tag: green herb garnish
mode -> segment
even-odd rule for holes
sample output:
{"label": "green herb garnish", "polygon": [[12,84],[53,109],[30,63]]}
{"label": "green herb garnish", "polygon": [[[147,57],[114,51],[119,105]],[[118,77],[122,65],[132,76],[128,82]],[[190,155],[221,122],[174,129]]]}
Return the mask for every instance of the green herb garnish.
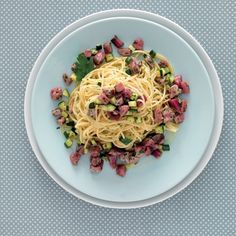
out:
{"label": "green herb garnish", "polygon": [[94,64],[92,58],[89,58],[85,57],[84,53],[82,53],[77,57],[77,61],[76,63],[77,67],[75,73],[77,77],[77,81],[83,80],[81,79],[83,78],[90,72],[94,69]]}

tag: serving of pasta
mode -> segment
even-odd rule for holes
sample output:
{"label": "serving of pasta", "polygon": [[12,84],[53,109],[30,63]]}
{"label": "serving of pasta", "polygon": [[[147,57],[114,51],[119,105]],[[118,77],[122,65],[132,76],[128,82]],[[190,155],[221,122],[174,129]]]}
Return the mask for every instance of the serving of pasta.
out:
{"label": "serving of pasta", "polygon": [[[90,153],[90,169],[97,173],[102,171],[104,161],[108,161],[111,166],[119,176],[124,176],[129,168],[135,166],[143,156],[160,157],[163,151],[170,151],[170,146],[165,141],[165,131],[176,132],[179,126],[184,120],[184,114],[187,108],[187,100],[182,98],[182,94],[189,94],[189,84],[183,80],[181,75],[174,75],[173,67],[166,57],[151,50],[143,50],[144,43],[141,38],[136,38],[131,46],[125,48],[123,41],[115,35],[111,41],[86,50],[78,56],[77,60],[72,66],[72,72],[70,76],[63,74],[63,80],[68,87],[74,80],[75,86],[71,93],[66,89],[56,87],[51,90],[51,99],[56,100],[61,100],[56,108],[52,110],[52,114],[56,117],[58,125],[65,137],[65,146],[70,149],[75,142],[78,148],[69,156],[73,165],[77,164],[81,156],[85,153]],[[117,49],[119,56],[113,56],[112,43]]]}

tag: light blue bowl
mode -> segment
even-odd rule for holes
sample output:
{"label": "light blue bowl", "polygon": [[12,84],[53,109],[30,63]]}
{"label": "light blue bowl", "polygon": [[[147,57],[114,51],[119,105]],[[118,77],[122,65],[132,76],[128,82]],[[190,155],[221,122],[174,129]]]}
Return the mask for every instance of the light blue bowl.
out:
{"label": "light blue bowl", "polygon": [[[49,52],[44,62],[39,66],[37,75],[32,86],[30,112],[33,132],[37,147],[41,153],[40,157],[63,184],[78,191],[82,199],[90,201],[90,197],[106,202],[118,203],[122,205],[154,198],[167,192],[179,184],[195,169],[209,145],[215,122],[215,99],[211,80],[206,68],[197,54],[189,44],[174,32],[160,24],[147,20],[128,16],[124,17],[111,17],[89,23],[74,30],[56,45],[48,49]],[[60,131],[56,129],[57,125],[50,112],[58,103],[51,100],[49,94],[52,87],[60,86],[65,87],[61,77],[64,72],[70,73],[70,66],[80,52],[95,45],[110,40],[115,33],[128,45],[137,37],[143,38],[145,43],[145,49],[152,49],[166,56],[171,62],[177,74],[182,74],[184,79],[190,83],[191,94],[186,97],[189,103],[185,121],[175,136],[168,136],[171,143],[171,150],[163,154],[161,158],[157,160],[151,157],[143,158],[135,168],[129,170],[124,178],[118,177],[106,162],[101,174],[92,174],[89,169],[89,158],[85,155],[76,167],[70,164],[69,156],[72,150],[64,147],[64,138]],[[81,196],[88,196],[87,199]],[[99,204],[109,206],[109,204]]]}

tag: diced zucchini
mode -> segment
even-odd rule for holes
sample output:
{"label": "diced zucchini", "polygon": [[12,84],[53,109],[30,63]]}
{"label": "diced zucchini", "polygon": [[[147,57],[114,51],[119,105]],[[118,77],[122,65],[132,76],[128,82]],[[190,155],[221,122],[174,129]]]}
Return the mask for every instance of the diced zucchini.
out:
{"label": "diced zucchini", "polygon": [[130,64],[131,60],[132,62],[132,57],[127,57],[125,61],[127,63],[125,64]]}
{"label": "diced zucchini", "polygon": [[69,91],[66,89],[64,89],[63,92],[63,96],[68,97],[70,96]]}
{"label": "diced zucchini", "polygon": [[165,75],[165,69],[164,68],[160,68],[160,75],[161,77]]}
{"label": "diced zucchini", "polygon": [[169,67],[165,67],[164,71],[165,69],[165,75],[170,74],[171,74]]}
{"label": "diced zucchini", "polygon": [[155,130],[156,133],[160,133],[160,134],[164,133],[165,127],[164,125],[160,125],[156,127]]}
{"label": "diced zucchini", "polygon": [[136,109],[133,108],[129,109],[129,111],[133,113],[139,111]]}
{"label": "diced zucchini", "polygon": [[62,102],[58,103],[58,107],[63,111],[67,110],[67,106],[65,102],[64,101],[60,101]]}
{"label": "diced zucchini", "polygon": [[130,169],[136,166],[134,165],[136,164],[131,163],[133,164],[126,164],[125,167],[126,165],[126,169]]}
{"label": "diced zucchini", "polygon": [[135,51],[135,47],[134,49],[133,45],[129,45],[128,47],[133,53]]}
{"label": "diced zucchini", "polygon": [[133,115],[133,113],[138,112],[137,109],[129,109],[128,113],[125,115]]}
{"label": "diced zucchini", "polygon": [[75,73],[72,73],[70,76],[70,78],[73,80],[71,81],[76,81],[77,79],[77,77]]}
{"label": "diced zucchini", "polygon": [[152,58],[155,58],[156,54],[157,53],[153,50],[152,49],[149,53]]}
{"label": "diced zucchini", "polygon": [[170,74],[168,74],[167,77],[168,82],[171,84],[174,82],[174,76]]}
{"label": "diced zucchini", "polygon": [[66,131],[63,133],[66,139],[70,138],[69,137],[69,133],[70,132]]}
{"label": "diced zucchini", "polygon": [[137,117],[136,119],[136,123],[142,123],[142,118],[141,117]]}
{"label": "diced zucchini", "polygon": [[116,98],[114,97],[112,97],[110,101],[112,104],[116,104]]}
{"label": "diced zucchini", "polygon": [[164,67],[166,68],[160,68],[160,75],[161,77],[166,75],[171,74],[171,73],[168,67]]}
{"label": "diced zucchini", "polygon": [[137,106],[137,102],[135,101],[129,101],[128,103],[129,107],[136,107]]}
{"label": "diced zucchini", "polygon": [[116,108],[114,105],[110,104],[106,105],[101,105],[100,108],[105,111],[114,111]]}
{"label": "diced zucchini", "polygon": [[102,49],[102,45],[101,44],[97,44],[96,46],[96,50],[98,50],[98,51]]}
{"label": "diced zucchini", "polygon": [[74,140],[76,136],[76,133],[72,131],[70,131],[69,134],[69,138],[72,140]]}
{"label": "diced zucchini", "polygon": [[92,146],[93,145],[97,145],[97,143],[93,138],[91,141]]}
{"label": "diced zucchini", "polygon": [[97,97],[94,101],[95,104],[101,104],[101,102]]}
{"label": "diced zucchini", "polygon": [[160,70],[158,70],[156,74],[157,77],[161,77]]}
{"label": "diced zucchini", "polygon": [[130,69],[128,69],[124,72],[126,72],[126,74],[131,75],[132,73]]}
{"label": "diced zucchini", "polygon": [[73,145],[73,141],[72,140],[68,138],[65,142],[64,144],[66,148],[69,148]]}
{"label": "diced zucchini", "polygon": [[113,60],[114,58],[112,54],[110,53],[108,54],[106,54],[105,57],[106,62],[109,62]]}
{"label": "diced zucchini", "polygon": [[135,122],[135,118],[132,116],[128,116],[127,119],[127,121],[134,123]]}
{"label": "diced zucchini", "polygon": [[167,122],[166,125],[166,130],[170,131],[171,132],[177,132],[179,127],[179,124],[177,124],[173,122]]}
{"label": "diced zucchini", "polygon": [[95,103],[93,102],[92,101],[89,105],[89,109],[94,109],[95,107]]}
{"label": "diced zucchini", "polygon": [[92,48],[91,51],[93,56],[97,54],[99,52],[94,48]]}
{"label": "diced zucchini", "polygon": [[169,151],[170,149],[170,145],[168,144],[162,144],[162,150],[165,151]]}
{"label": "diced zucchini", "polygon": [[68,126],[70,126],[74,127],[75,125],[74,121],[68,120],[69,121],[65,124]]}
{"label": "diced zucchini", "polygon": [[68,113],[64,111],[62,111],[61,114],[64,118],[67,118],[68,117]]}
{"label": "diced zucchini", "polygon": [[130,99],[133,101],[136,101],[138,97],[138,94],[134,93],[133,92]]}
{"label": "diced zucchini", "polygon": [[128,145],[132,140],[126,137],[125,138],[121,137],[120,140],[123,144]]}
{"label": "diced zucchini", "polygon": [[112,143],[110,142],[106,143],[103,144],[103,149],[108,150],[110,150],[112,147]]}

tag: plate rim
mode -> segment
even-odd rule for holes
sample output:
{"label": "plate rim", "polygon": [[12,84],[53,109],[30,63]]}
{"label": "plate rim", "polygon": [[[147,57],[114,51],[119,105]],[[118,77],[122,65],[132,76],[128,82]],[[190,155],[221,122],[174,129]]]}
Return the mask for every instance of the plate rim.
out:
{"label": "plate rim", "polygon": [[[93,204],[105,207],[114,208],[135,208],[148,206],[167,199],[178,193],[192,183],[201,173],[211,158],[219,140],[220,134],[222,129],[224,109],[223,106],[223,96],[219,78],[212,62],[210,58],[205,51],[202,46],[198,43],[196,39],[180,26],[174,22],[164,17],[150,12],[133,9],[113,9],[99,12],[86,16],[74,22],[63,29],[52,38],[39,55],[30,73],[26,88],[24,104],[24,111],[25,125],[29,141],[34,152],[38,160],[48,175],[59,185],[68,192],[80,199]],[[105,19],[113,17],[135,17],[141,19],[148,20],[152,22],[157,23],[171,30],[177,34],[188,43],[199,57],[204,65],[210,78],[214,96],[215,104],[215,115],[214,126],[209,144],[198,164],[196,166],[182,181],[167,191],[154,197],[142,200],[130,202],[115,202],[96,198],[79,191],[68,184],[57,174],[54,171],[49,165],[42,154],[39,148],[33,131],[31,119],[31,105],[30,107],[32,91],[34,85],[35,79],[42,65],[44,60],[57,44],[76,29],[97,20]]]}

